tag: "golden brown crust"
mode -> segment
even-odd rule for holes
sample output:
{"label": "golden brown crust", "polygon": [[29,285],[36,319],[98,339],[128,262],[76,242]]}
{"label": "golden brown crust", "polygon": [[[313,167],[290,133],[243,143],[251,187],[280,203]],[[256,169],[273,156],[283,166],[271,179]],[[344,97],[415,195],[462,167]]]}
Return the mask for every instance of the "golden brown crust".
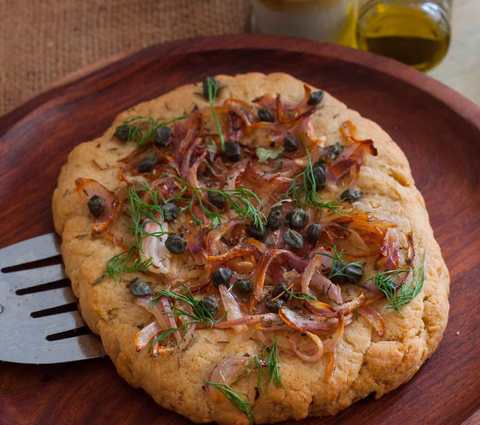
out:
{"label": "golden brown crust", "polygon": [[[241,380],[236,388],[247,396],[252,404],[256,423],[262,423],[304,418],[308,415],[331,415],[373,392],[378,397],[409,380],[439,344],[448,319],[449,275],[431,228],[423,199],[415,186],[407,160],[399,148],[383,130],[327,94],[323,106],[313,117],[315,133],[327,135],[327,144],[337,142],[339,125],[348,119],[354,123],[360,137],[373,139],[379,155],[368,158],[360,171],[358,183],[364,194],[357,207],[395,223],[406,232],[413,232],[416,250],[425,252],[426,278],[423,292],[398,313],[385,307],[379,308],[386,321],[386,333],[381,339],[363,319],[356,320],[348,327],[337,349],[336,367],[330,382],[323,381],[325,360],[315,364],[307,364],[294,357],[282,357],[281,367],[283,387],[271,386],[255,400],[255,376],[250,376]],[[184,86],[154,100],[140,104],[119,115],[109,130],[100,138],[77,146],[71,153],[61,173],[53,198],[53,209],[55,228],[62,238],[62,251],[66,272],[79,299],[82,315],[92,330],[101,336],[106,351],[122,376],[133,386],[142,387],[162,406],[176,411],[198,422],[216,421],[227,424],[246,424],[247,419],[228,402],[212,403],[203,387],[213,367],[228,355],[242,353],[256,354],[258,347],[249,335],[230,331],[210,330],[198,331],[192,344],[185,352],[155,359],[145,350],[139,353],[135,350],[134,338],[138,325],[148,323],[148,313],[132,303],[125,283],[108,281],[93,286],[96,278],[101,275],[108,259],[121,251],[103,239],[92,237],[87,208],[75,190],[75,179],[79,177],[94,178],[113,191],[117,186],[117,160],[127,155],[134,148],[112,139],[114,128],[128,116],[147,115],[167,119],[191,110],[194,104],[206,107],[206,102],[197,94],[202,90],[198,84]],[[223,87],[219,100],[232,96],[250,101],[260,95],[281,93],[284,97],[299,100],[303,97],[303,83],[288,75],[279,73],[271,74],[250,73],[233,77],[217,76]]]}

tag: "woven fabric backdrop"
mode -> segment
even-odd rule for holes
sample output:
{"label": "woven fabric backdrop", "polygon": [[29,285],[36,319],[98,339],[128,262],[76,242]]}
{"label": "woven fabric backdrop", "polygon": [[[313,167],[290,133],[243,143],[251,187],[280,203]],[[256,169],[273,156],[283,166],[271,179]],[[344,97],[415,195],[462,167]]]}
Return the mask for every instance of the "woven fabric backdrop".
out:
{"label": "woven fabric backdrop", "polygon": [[0,116],[64,77],[84,67],[123,52],[137,50],[155,43],[194,36],[244,32],[248,29],[249,0],[0,0]]}

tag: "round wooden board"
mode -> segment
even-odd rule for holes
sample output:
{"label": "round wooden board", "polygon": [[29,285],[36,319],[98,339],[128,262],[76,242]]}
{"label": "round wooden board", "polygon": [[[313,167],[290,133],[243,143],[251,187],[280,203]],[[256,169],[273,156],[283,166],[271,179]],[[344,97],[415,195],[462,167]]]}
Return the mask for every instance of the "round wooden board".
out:
{"label": "round wooden board", "polygon": [[[480,328],[477,323],[480,312],[480,193],[477,188],[480,174],[480,108],[441,84],[401,64],[362,52],[301,40],[240,35],[182,41],[154,46],[84,75],[37,97],[0,120],[0,246],[47,232],[52,230],[50,200],[58,172],[68,153],[76,144],[99,135],[107,128],[117,113],[141,101],[155,97],[182,84],[199,81],[207,75],[222,73],[233,74],[251,71],[283,71],[324,89],[382,126],[405,151],[410,161],[417,184],[425,197],[435,234],[442,248],[452,276],[450,321],[441,347],[410,382],[379,400],[368,399],[360,402],[333,418],[304,420],[301,425],[326,424],[419,424],[454,425],[463,423],[480,405]],[[0,364],[0,424],[67,424],[114,425],[189,424],[188,420],[161,409],[145,394],[130,387],[118,377],[108,359],[44,366]]]}

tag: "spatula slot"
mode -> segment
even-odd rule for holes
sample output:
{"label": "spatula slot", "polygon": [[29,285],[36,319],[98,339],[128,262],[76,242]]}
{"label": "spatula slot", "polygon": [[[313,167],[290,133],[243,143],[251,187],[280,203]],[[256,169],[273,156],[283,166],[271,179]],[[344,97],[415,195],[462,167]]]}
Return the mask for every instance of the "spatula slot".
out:
{"label": "spatula slot", "polygon": [[25,295],[40,292],[66,287],[70,286],[70,279],[62,279],[53,282],[49,282],[44,284],[37,285],[25,288],[19,289],[15,292],[18,295]]}
{"label": "spatula slot", "polygon": [[2,273],[9,273],[37,268],[61,263],[61,255],[57,255],[43,259],[14,265],[10,266],[4,267],[0,269]]}
{"label": "spatula slot", "polygon": [[77,303],[75,302],[73,303],[65,304],[63,305],[45,309],[33,312],[30,314],[32,318],[36,318],[54,315],[77,310]]}
{"label": "spatula slot", "polygon": [[82,326],[82,327],[74,329],[49,335],[45,338],[49,341],[54,341],[68,338],[79,337],[77,336],[92,334],[91,330],[87,327],[86,326]]}

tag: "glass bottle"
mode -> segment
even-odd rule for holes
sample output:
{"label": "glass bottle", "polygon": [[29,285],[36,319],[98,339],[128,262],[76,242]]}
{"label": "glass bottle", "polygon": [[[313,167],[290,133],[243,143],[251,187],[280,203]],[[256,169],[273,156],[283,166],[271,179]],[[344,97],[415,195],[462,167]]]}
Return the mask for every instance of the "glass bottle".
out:
{"label": "glass bottle", "polygon": [[349,46],[355,45],[355,23],[357,15],[357,0],[252,0],[252,13],[251,26],[253,31],[259,33],[303,37],[323,41],[334,42]]}
{"label": "glass bottle", "polygon": [[451,31],[450,23],[451,11],[451,0],[371,0],[364,3],[360,8],[356,32],[357,43],[359,48],[396,59],[423,71],[429,70],[438,64],[445,56],[449,48]]}

